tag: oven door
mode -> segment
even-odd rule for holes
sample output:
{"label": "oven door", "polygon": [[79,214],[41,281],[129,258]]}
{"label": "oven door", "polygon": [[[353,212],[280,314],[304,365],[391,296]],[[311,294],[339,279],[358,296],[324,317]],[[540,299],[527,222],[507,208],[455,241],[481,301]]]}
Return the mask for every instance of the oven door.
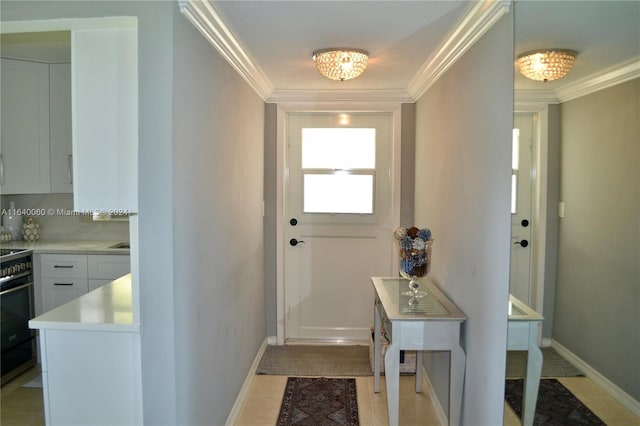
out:
{"label": "oven door", "polygon": [[35,345],[35,331],[28,328],[28,321],[33,317],[33,285],[29,276],[11,288],[0,292],[0,323],[1,345],[1,369],[2,380],[4,384],[8,374],[19,367],[33,364],[36,358]]}

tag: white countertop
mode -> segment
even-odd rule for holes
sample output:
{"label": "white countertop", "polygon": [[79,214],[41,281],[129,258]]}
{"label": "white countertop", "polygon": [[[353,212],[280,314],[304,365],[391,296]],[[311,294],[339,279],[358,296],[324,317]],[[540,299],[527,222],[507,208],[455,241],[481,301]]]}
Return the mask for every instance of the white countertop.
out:
{"label": "white countertop", "polygon": [[121,254],[126,255],[130,254],[130,249],[109,248],[124,241],[100,240],[42,240],[37,242],[14,241],[4,244],[1,247],[17,249],[32,249],[35,254],[47,253],[84,254]]}
{"label": "white countertop", "polygon": [[125,332],[139,332],[139,324],[133,322],[131,278],[131,273],[82,296],[30,320],[29,327],[33,329],[44,329],[90,331]]}

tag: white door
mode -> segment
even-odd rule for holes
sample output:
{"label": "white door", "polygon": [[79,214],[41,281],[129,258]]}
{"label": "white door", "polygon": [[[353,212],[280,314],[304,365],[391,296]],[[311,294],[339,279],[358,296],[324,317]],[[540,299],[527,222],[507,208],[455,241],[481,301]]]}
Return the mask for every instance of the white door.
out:
{"label": "white door", "polygon": [[512,205],[511,209],[512,217],[510,277],[510,293],[531,307],[533,301],[531,281],[532,275],[532,230],[533,226],[532,201],[534,178],[532,171],[532,157],[534,137],[534,114],[516,114],[514,118],[512,176]]}
{"label": "white door", "polygon": [[285,192],[285,339],[310,339],[330,341],[368,339],[372,323],[374,294],[370,276],[387,276],[391,273],[394,249],[392,239],[392,204],[391,187],[392,117],[391,113],[346,114],[292,113],[288,115],[287,133],[288,154],[287,159],[288,175]]}

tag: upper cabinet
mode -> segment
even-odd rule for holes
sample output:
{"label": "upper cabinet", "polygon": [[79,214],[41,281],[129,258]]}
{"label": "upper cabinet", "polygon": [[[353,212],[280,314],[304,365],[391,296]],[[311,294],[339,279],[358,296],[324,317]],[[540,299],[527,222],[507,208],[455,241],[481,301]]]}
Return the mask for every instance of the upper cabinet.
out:
{"label": "upper cabinet", "polygon": [[[1,116],[2,141],[0,149],[0,189],[2,194],[61,193],[74,193],[74,211],[137,213],[138,165],[138,52],[137,27],[133,25],[113,28],[73,29],[66,33],[70,64],[47,63],[47,59],[29,60],[2,59]],[[5,49],[8,40],[19,41],[19,34],[14,37],[2,37],[3,52],[17,54],[15,49]],[[42,33],[44,38],[56,37],[56,33]]]}
{"label": "upper cabinet", "polygon": [[73,181],[72,164],[72,142],[71,119],[71,64],[51,64],[49,68],[50,92],[50,106],[49,110],[50,124],[50,139],[51,145],[50,149],[51,169],[50,173],[51,179],[51,193],[71,193]]}
{"label": "upper cabinet", "polygon": [[138,66],[137,27],[125,28],[91,29],[71,31],[72,67],[72,115],[74,183],[74,210],[110,211],[115,209],[131,213],[138,211],[137,193],[138,183]]}
{"label": "upper cabinet", "polygon": [[2,125],[0,179],[2,194],[63,193],[72,193],[72,166],[71,111],[71,83],[70,64],[54,64],[8,59],[2,59]]}
{"label": "upper cabinet", "polygon": [[50,192],[50,151],[49,128],[49,64],[3,59],[1,65],[1,111],[0,188],[2,194],[25,194]]}

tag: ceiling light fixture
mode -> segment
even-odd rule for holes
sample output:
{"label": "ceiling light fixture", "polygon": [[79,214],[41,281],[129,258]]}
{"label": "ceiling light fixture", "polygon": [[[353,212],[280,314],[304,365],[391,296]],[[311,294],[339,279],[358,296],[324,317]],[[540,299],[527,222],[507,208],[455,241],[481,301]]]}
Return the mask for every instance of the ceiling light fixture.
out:
{"label": "ceiling light fixture", "polygon": [[368,61],[368,52],[359,49],[341,48],[331,48],[315,51],[313,54],[313,59],[320,74],[330,79],[343,81],[355,78],[361,75],[367,67]]}
{"label": "ceiling light fixture", "polygon": [[574,64],[576,57],[576,52],[570,50],[558,49],[544,49],[524,53],[518,56],[516,63],[521,73],[526,77],[533,80],[545,82],[560,79],[570,72]]}

